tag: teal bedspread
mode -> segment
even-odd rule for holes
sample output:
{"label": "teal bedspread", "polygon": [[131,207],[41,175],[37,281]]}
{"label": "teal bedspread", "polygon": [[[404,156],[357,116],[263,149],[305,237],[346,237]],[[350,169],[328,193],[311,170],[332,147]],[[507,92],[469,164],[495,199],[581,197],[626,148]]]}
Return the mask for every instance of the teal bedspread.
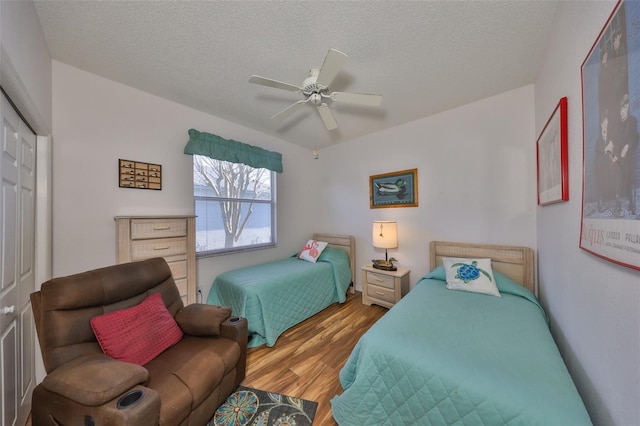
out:
{"label": "teal bedspread", "polygon": [[549,425],[578,426],[591,424],[588,414],[549,331],[547,317],[532,293],[494,270],[501,297],[445,289],[444,271],[440,266],[418,282],[415,288],[362,336],[340,373],[340,379],[344,392],[331,400],[333,416],[339,425]]}
{"label": "teal bedspread", "polygon": [[322,253],[315,264],[295,257],[234,270],[220,274],[215,280],[208,295],[207,304],[228,306],[232,308],[233,314],[247,318],[250,339],[249,347],[255,347],[266,343],[270,347],[274,345],[277,339],[284,331],[315,314],[335,302],[343,303],[346,298],[346,291],[351,282],[351,270],[348,255],[342,250],[328,247]]}

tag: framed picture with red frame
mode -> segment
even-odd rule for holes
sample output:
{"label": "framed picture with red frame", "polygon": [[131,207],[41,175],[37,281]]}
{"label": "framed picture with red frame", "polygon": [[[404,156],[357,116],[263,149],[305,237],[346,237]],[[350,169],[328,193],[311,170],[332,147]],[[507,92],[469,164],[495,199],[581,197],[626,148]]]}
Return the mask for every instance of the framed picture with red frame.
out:
{"label": "framed picture with red frame", "polygon": [[617,2],[581,67],[582,93],[583,161],[583,186],[582,213],[580,233],[580,248],[599,257],[620,265],[640,270],[640,160],[638,119],[640,115],[640,35],[638,23],[640,19],[640,2],[622,0]]}
{"label": "framed picture with red frame", "polygon": [[567,97],[562,97],[544,127],[537,141],[537,154],[538,204],[542,206],[569,200],[568,173],[568,141],[567,118]]}

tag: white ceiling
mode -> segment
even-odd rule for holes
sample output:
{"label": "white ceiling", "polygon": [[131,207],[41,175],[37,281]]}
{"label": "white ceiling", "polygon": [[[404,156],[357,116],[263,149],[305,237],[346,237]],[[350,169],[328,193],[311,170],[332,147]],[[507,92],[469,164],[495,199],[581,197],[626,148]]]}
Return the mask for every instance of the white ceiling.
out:
{"label": "white ceiling", "polygon": [[[52,58],[98,75],[311,149],[322,147],[392,127],[532,83],[540,65],[558,0],[454,1],[88,1],[34,1]],[[334,103],[330,106],[339,125],[338,130],[326,131],[316,110],[310,104],[281,123],[269,118],[304,97],[300,94],[251,84],[247,78],[255,74],[300,86],[311,68],[320,68],[329,48],[340,50],[349,56],[346,64],[330,86],[330,90],[382,94],[382,105],[377,108]],[[219,134],[227,139],[235,135]]]}

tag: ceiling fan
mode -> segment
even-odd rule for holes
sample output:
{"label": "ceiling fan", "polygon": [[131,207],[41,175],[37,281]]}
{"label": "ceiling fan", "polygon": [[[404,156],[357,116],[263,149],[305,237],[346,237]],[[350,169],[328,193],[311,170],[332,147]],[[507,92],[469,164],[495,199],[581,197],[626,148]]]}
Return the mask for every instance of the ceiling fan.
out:
{"label": "ceiling fan", "polygon": [[348,56],[337,50],[330,48],[320,69],[311,69],[309,77],[305,79],[300,87],[257,75],[253,75],[249,78],[249,82],[273,88],[302,93],[306,99],[296,102],[272,117],[273,120],[284,120],[306,104],[311,103],[316,107],[327,130],[335,130],[338,125],[328,105],[324,101],[328,98],[332,101],[369,106],[380,106],[382,99],[381,95],[344,92],[331,92],[329,86],[346,62]]}

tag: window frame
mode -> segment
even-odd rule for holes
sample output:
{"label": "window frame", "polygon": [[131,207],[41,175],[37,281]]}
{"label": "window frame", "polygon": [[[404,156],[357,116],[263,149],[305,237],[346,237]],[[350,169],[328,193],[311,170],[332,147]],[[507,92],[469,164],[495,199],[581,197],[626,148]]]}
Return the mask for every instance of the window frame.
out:
{"label": "window frame", "polygon": [[[277,173],[271,170],[263,168],[266,172],[270,173],[270,179],[271,183],[270,188],[271,195],[270,200],[265,200],[245,198],[235,198],[199,195],[195,195],[196,184],[195,175],[195,158],[192,165],[193,176],[192,177],[193,185],[194,211],[196,214],[196,233],[195,237],[197,242],[198,226],[198,220],[196,204],[199,201],[205,202],[210,201],[217,203],[228,201],[257,204],[270,205],[270,219],[271,241],[267,243],[254,244],[237,247],[216,249],[197,252],[197,243],[196,246],[196,258],[203,258],[260,250],[267,248],[272,248],[277,246],[277,184]],[[221,161],[228,162],[225,160],[213,159],[216,161]],[[257,171],[259,169],[248,165]]]}

